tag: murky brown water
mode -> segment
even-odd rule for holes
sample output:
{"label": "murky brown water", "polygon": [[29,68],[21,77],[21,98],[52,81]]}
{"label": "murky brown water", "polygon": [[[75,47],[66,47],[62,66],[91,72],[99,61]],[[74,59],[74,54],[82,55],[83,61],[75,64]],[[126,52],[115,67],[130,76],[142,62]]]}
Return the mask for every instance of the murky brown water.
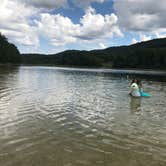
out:
{"label": "murky brown water", "polygon": [[0,166],[123,166],[166,166],[166,82],[154,81],[143,81],[144,90],[152,94],[151,98],[134,99],[128,96],[128,87],[129,81],[124,77],[116,77],[102,72],[78,71],[74,70],[49,67],[29,67],[7,68],[1,67],[0,70]]}

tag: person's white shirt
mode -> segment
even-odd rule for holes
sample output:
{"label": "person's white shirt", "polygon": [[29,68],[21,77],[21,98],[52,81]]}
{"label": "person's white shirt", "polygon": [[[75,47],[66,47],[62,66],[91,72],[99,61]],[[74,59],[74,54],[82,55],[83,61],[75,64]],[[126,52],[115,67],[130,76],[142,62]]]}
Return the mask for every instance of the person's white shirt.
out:
{"label": "person's white shirt", "polygon": [[139,91],[139,88],[137,84],[136,83],[132,83],[130,87],[130,94],[135,97],[140,97],[141,95]]}

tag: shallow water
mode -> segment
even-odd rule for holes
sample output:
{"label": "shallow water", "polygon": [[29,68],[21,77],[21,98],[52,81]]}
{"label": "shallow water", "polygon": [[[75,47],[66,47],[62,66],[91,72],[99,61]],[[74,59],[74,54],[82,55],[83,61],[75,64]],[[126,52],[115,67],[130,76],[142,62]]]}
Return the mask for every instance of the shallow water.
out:
{"label": "shallow water", "polygon": [[166,82],[162,81],[157,76],[157,79],[143,80],[144,91],[150,93],[153,97],[140,99],[132,98],[128,95],[130,78],[121,74],[117,76],[106,71],[61,68],[47,67],[22,67],[8,68],[0,67],[0,165],[5,166],[96,166],[143,166],[147,165],[154,166],[166,166]]}

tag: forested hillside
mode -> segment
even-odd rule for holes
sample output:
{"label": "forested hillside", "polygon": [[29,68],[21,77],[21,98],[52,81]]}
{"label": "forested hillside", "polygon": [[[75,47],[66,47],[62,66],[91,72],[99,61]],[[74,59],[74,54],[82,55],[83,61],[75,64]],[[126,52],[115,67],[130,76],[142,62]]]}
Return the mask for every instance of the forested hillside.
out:
{"label": "forested hillside", "polygon": [[21,63],[22,59],[22,57],[19,52],[17,48],[14,44],[8,42],[7,38],[3,35],[0,32],[0,64],[12,63],[16,64]]}
{"label": "forested hillside", "polygon": [[111,47],[106,49],[100,50],[85,51],[73,50],[69,50],[56,54],[49,55],[39,54],[22,54],[21,56],[17,48],[14,44],[8,42],[6,37],[0,33],[0,64],[12,63],[15,64],[21,63],[25,64],[42,65],[55,65],[60,66],[93,67],[97,67],[120,68],[136,68],[159,69],[166,69],[166,38],[160,39],[156,39],[127,46]]}
{"label": "forested hillside", "polygon": [[47,64],[52,65],[73,66],[77,66],[96,67],[100,67],[127,68],[138,68],[159,69],[166,69],[166,38],[162,38],[164,39],[155,39],[150,41],[144,42],[139,43],[128,46],[112,47],[106,49],[100,50],[85,51],[71,50],[66,51],[56,54],[51,55],[33,54],[23,54],[23,63],[26,64]]}

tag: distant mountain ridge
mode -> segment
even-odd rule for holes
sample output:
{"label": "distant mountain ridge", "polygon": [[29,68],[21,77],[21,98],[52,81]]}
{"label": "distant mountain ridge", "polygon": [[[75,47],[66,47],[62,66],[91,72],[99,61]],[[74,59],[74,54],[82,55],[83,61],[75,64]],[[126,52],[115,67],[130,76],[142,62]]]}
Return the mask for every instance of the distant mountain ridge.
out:
{"label": "distant mountain ridge", "polygon": [[35,65],[42,64],[56,65],[65,66],[76,66],[97,67],[120,68],[137,68],[160,69],[166,69],[166,38],[161,38],[163,39],[155,39],[148,41],[138,43],[127,46],[123,46],[111,47],[105,49],[97,50],[86,51],[72,50],[68,50],[55,54],[48,55],[40,54],[22,54],[23,58],[23,63],[26,64],[37,64]]}

